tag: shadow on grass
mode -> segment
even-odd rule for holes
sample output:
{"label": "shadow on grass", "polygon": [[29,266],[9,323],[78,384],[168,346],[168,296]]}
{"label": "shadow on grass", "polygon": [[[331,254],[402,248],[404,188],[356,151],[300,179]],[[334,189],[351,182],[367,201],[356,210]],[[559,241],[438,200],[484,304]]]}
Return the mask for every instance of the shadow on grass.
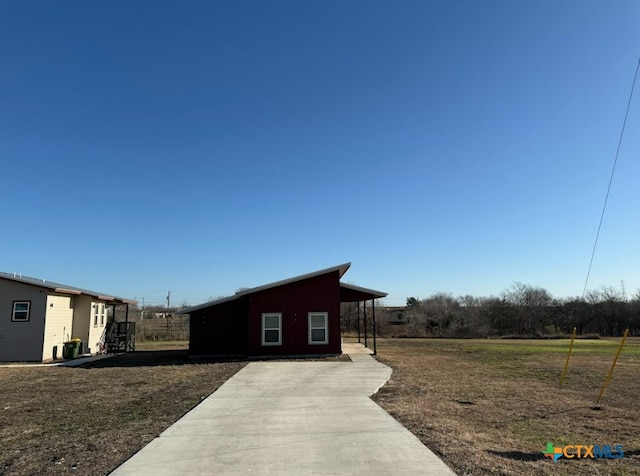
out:
{"label": "shadow on grass", "polygon": [[[518,461],[537,461],[545,459],[544,455],[540,452],[528,453],[517,451],[501,451],[487,450],[488,453],[492,455],[510,459]],[[640,455],[640,450],[624,450],[624,457],[634,457]]]}
{"label": "shadow on grass", "polygon": [[542,460],[545,458],[542,452],[529,453],[517,451],[501,451],[487,450],[488,453],[492,455],[510,459],[520,461],[537,461]]}
{"label": "shadow on grass", "polygon": [[241,362],[270,361],[336,361],[351,362],[350,358],[346,355],[334,356],[335,355],[321,356],[317,355],[301,356],[274,356],[259,358],[251,358],[239,356],[231,356],[227,357],[221,356],[190,358],[187,350],[145,350],[122,354],[108,358],[94,361],[79,365],[71,368],[88,369],[105,368],[144,367],[163,366],[192,365],[218,363]]}
{"label": "shadow on grass", "polygon": [[165,366],[186,365],[248,361],[247,359],[239,358],[212,358],[190,359],[187,350],[161,350],[157,351],[138,351],[124,354],[116,355],[112,357],[91,362],[75,367],[80,369],[101,368],[132,367]]}
{"label": "shadow on grass", "polygon": [[640,456],[640,450],[626,450],[625,448],[624,452],[624,456],[627,457],[633,457]]}

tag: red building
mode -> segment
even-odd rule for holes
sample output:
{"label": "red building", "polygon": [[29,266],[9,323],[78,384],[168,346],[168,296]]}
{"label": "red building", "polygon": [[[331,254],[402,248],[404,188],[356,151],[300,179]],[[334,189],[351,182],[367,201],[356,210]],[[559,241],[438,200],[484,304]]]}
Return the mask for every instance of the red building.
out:
{"label": "red building", "polygon": [[341,354],[340,315],[340,302],[360,302],[385,297],[386,293],[342,283],[340,279],[350,267],[350,263],[341,265],[269,284],[241,291],[232,296],[181,310],[178,314],[190,314],[190,339],[189,352],[191,356],[215,355],[220,356],[258,356],[281,355]]}

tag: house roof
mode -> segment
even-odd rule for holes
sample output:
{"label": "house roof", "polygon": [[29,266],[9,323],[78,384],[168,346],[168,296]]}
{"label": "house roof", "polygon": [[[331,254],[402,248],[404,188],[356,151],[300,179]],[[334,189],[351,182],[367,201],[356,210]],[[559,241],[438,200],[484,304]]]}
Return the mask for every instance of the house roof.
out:
{"label": "house roof", "polygon": [[47,289],[60,294],[82,295],[86,295],[103,301],[107,301],[116,304],[137,304],[137,301],[114,296],[111,296],[110,294],[98,292],[76,287],[50,281],[43,279],[24,276],[14,273],[0,272],[0,279],[18,282]]}
{"label": "house roof", "polygon": [[387,293],[344,283],[340,283],[341,298],[341,302],[351,302],[362,301],[386,297]]}
{"label": "house roof", "polygon": [[[205,308],[218,305],[227,302],[239,299],[245,296],[258,292],[319,276],[337,271],[340,279],[350,267],[351,263],[346,263],[306,274],[260,286],[239,291],[234,295],[218,299],[177,311],[177,314],[187,314]],[[340,283],[342,302],[350,302],[384,297],[388,294],[382,292],[356,286],[349,284]]]}
{"label": "house roof", "polygon": [[252,288],[244,289],[231,296],[225,297],[194,306],[177,311],[177,314],[188,314],[194,311],[212,306],[218,305],[226,302],[235,300],[254,293],[285,285],[334,272],[338,271],[340,279],[349,268],[352,263],[345,263],[340,265],[335,266],[310,273],[305,274],[287,279],[278,281]]}
{"label": "house roof", "polygon": [[339,279],[343,276],[350,267],[351,263],[343,264],[321,270],[306,274],[283,280],[260,286],[243,290],[235,294],[240,296],[250,294],[292,283],[327,274],[337,271],[339,272]]}

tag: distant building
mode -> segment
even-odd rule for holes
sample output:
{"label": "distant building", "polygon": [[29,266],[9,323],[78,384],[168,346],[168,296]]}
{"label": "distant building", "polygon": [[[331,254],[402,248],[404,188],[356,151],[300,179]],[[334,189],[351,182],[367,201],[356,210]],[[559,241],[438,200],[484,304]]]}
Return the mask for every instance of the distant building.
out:
{"label": "distant building", "polygon": [[407,312],[406,307],[382,307],[380,310],[380,314],[386,323],[390,325],[404,325],[408,324],[410,320]]}

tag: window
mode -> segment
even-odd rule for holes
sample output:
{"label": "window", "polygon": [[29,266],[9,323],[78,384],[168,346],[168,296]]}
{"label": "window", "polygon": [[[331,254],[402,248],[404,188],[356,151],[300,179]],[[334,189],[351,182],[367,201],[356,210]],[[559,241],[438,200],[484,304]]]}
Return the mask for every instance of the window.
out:
{"label": "window", "polygon": [[29,321],[30,313],[30,307],[31,301],[13,301],[12,321],[23,322]]}
{"label": "window", "polygon": [[100,303],[100,326],[104,326],[105,324],[105,305],[104,303]]}
{"label": "window", "polygon": [[309,313],[309,344],[328,344],[328,337],[327,326],[328,318],[327,313]]}
{"label": "window", "polygon": [[94,314],[94,327],[97,327],[98,325],[99,310],[98,306],[100,306],[96,303],[93,304]]}
{"label": "window", "polygon": [[277,345],[281,345],[281,329],[282,317],[281,313],[268,313],[262,314],[262,346]]}

